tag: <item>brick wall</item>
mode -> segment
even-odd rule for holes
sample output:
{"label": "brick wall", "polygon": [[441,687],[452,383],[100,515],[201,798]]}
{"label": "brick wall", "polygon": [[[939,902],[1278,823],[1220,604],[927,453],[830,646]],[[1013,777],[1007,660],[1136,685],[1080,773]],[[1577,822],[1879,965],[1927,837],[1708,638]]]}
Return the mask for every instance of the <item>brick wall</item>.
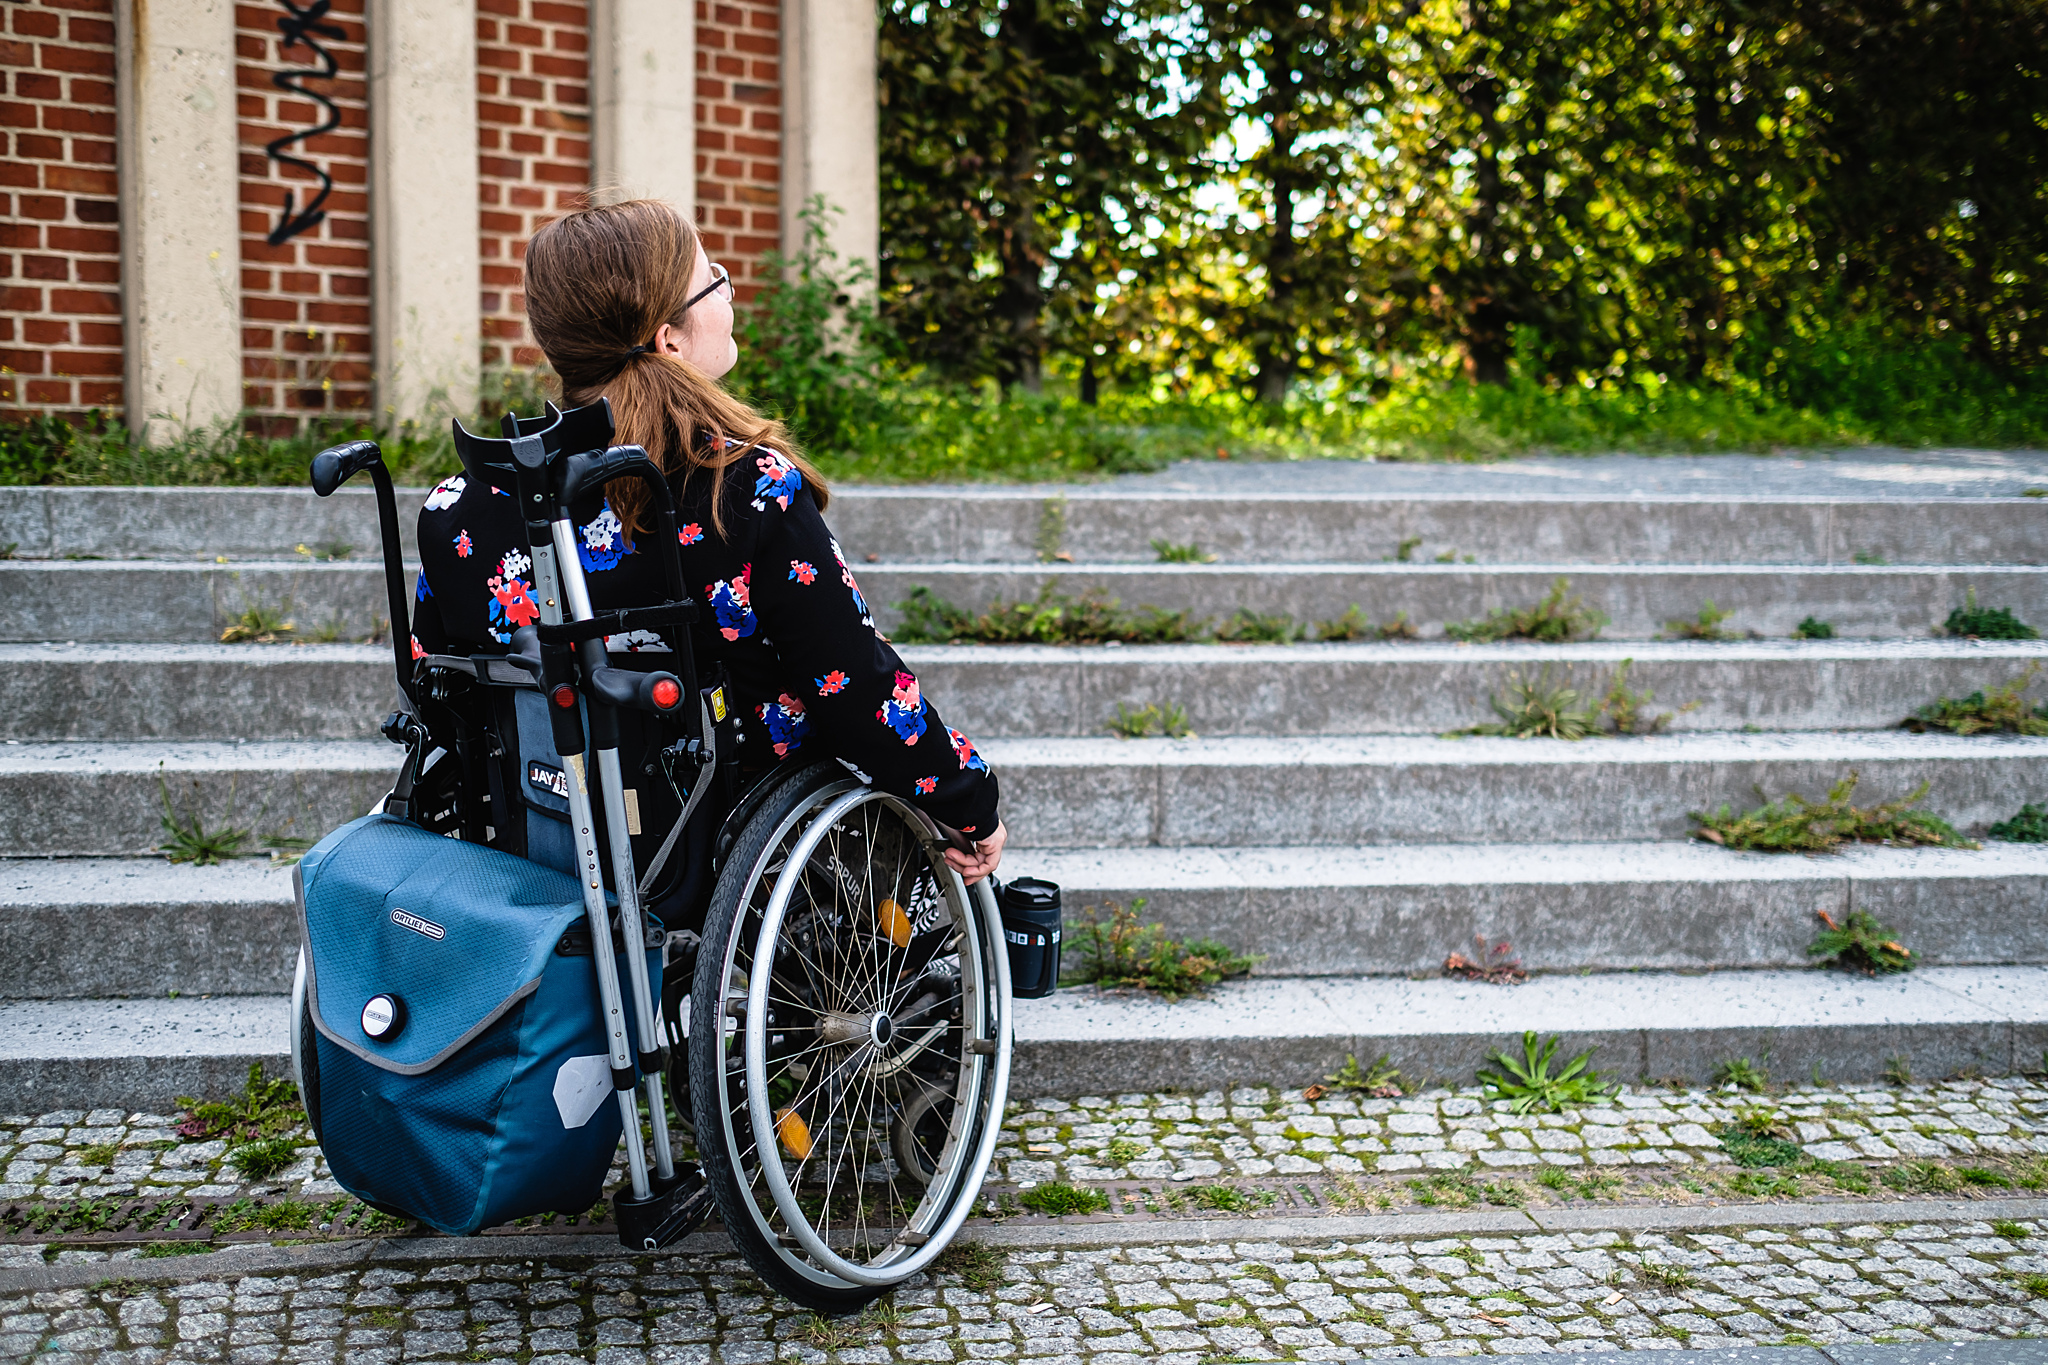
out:
{"label": "brick wall", "polygon": [[372,405],[368,207],[368,122],[365,65],[364,0],[335,0],[322,22],[342,32],[311,34],[335,60],[336,77],[307,76],[297,84],[332,100],[342,123],[336,130],[279,149],[325,168],[335,184],[322,205],[324,220],[272,247],[266,238],[279,224],[289,194],[295,215],[305,212],[321,187],[313,174],[266,155],[266,144],[285,134],[326,123],[328,112],[310,98],[273,84],[278,72],[325,68],[303,40],[287,48],[277,21],[287,13],[279,4],[242,3],[236,6],[244,398],[250,428],[280,435],[295,430],[304,419],[366,412]]}
{"label": "brick wall", "polygon": [[740,302],[748,302],[758,292],[762,253],[779,248],[781,227],[780,188],[781,121],[779,0],[696,0],[697,128],[697,213],[706,248],[732,272]]}
{"label": "brick wall", "polygon": [[121,406],[123,367],[115,129],[115,60],[111,0],[12,0],[0,7],[0,173],[0,417]]}
{"label": "brick wall", "polygon": [[587,8],[584,4],[553,0],[478,0],[478,82],[482,364],[487,368],[538,365],[543,358],[527,331],[519,265],[532,232],[551,217],[585,203],[591,175]]}

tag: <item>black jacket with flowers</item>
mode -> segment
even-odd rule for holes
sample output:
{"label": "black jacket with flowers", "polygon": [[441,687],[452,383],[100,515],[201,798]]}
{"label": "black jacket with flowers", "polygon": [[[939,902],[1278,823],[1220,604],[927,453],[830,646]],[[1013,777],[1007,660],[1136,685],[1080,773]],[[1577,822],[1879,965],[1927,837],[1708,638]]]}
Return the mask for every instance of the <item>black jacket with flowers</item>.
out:
{"label": "black jacket with flowers", "polygon": [[[713,529],[710,474],[697,473],[676,487],[684,581],[699,596],[701,614],[692,636],[698,660],[724,662],[750,724],[742,726],[741,759],[750,768],[782,760],[841,759],[878,788],[913,801],[937,820],[975,839],[986,839],[997,823],[997,779],[964,735],[947,727],[875,624],[865,600],[798,469],[780,455],[756,452],[725,472],[724,538]],[[502,649],[515,629],[538,619],[524,529],[509,493],[456,475],[432,490],[418,519],[422,564],[413,634],[414,654]],[[596,608],[643,605],[666,596],[660,564],[627,536],[607,502],[576,510],[582,562]],[[650,631],[607,640],[613,652],[665,648]]]}

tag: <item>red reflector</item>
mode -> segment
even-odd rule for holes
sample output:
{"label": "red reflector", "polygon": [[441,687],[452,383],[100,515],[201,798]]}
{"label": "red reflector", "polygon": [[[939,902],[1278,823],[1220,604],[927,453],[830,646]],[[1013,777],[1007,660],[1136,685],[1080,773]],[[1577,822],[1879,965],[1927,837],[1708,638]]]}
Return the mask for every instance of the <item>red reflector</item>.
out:
{"label": "red reflector", "polygon": [[663,679],[654,683],[651,694],[656,707],[665,710],[671,709],[678,705],[681,699],[681,692],[679,684],[675,680]]}
{"label": "red reflector", "polygon": [[559,708],[568,709],[575,705],[577,695],[573,686],[565,683],[558,686],[552,694],[553,701]]}

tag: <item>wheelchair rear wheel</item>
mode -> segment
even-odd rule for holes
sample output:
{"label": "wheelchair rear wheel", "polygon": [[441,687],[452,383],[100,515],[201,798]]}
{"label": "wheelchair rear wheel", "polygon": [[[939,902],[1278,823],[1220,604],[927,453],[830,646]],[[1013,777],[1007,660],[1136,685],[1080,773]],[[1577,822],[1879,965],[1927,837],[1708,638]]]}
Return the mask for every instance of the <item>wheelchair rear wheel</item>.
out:
{"label": "wheelchair rear wheel", "polygon": [[987,885],[968,890],[942,859],[943,848],[912,806],[851,780],[837,764],[815,766],[784,783],[750,818],[722,869],[706,919],[690,999],[689,1074],[698,1153],[729,1236],[771,1288],[819,1312],[853,1312],[934,1261],[972,1210],[1000,1128],[1008,1082],[1010,1030],[1006,947]]}

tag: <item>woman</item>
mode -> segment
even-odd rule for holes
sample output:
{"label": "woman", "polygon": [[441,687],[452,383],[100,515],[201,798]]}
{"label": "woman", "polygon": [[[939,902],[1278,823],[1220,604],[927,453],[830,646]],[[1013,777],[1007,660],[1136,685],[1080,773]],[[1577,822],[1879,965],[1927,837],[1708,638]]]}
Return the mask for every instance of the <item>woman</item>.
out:
{"label": "woman", "polygon": [[[821,515],[830,495],[782,425],[729,395],[718,382],[737,363],[730,280],[704,253],[693,226],[667,202],[642,200],[580,211],[544,226],[527,245],[525,287],[529,323],[573,407],[610,399],[619,444],[640,444],[668,477],[676,498],[684,573],[703,610],[693,634],[698,657],[725,662],[743,708],[742,765],[838,758],[879,789],[904,797],[973,844],[945,855],[970,885],[996,870],[1005,841],[995,776],[964,735],[947,727],[883,636]],[[423,568],[414,629],[415,654],[508,644],[512,631],[536,618],[524,531],[508,494],[457,475],[434,488],[418,523]],[[580,525],[581,558],[597,608],[651,603],[666,596],[659,564],[639,544],[652,527],[646,490],[636,481],[620,481]],[[614,652],[660,644],[651,632],[607,640]]]}

